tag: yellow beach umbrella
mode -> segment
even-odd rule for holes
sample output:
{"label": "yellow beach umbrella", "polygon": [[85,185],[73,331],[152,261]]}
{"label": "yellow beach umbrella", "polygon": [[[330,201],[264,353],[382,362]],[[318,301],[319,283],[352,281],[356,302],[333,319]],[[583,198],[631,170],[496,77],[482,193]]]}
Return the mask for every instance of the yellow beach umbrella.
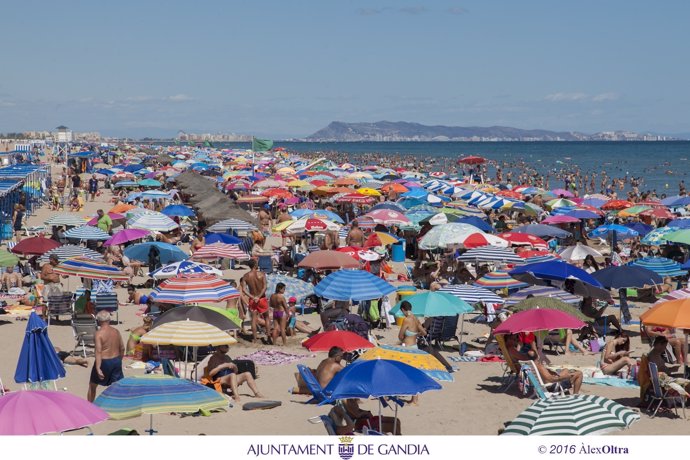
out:
{"label": "yellow beach umbrella", "polygon": [[436,380],[453,381],[453,377],[439,360],[432,355],[424,351],[414,348],[382,345],[377,347],[368,349],[360,356],[359,360],[365,360],[384,359],[402,362],[420,370]]}
{"label": "yellow beach umbrella", "polygon": [[290,167],[282,167],[276,171],[277,174],[284,175],[292,175],[296,174],[296,172],[294,168]]}
{"label": "yellow beach umbrella", "polygon": [[193,346],[211,346],[228,345],[238,343],[235,339],[227,333],[212,325],[206,323],[195,321],[187,320],[185,321],[176,321],[163,324],[152,329],[141,338],[141,342],[145,344],[158,345]]}
{"label": "yellow beach umbrella", "polygon": [[285,221],[280,223],[272,228],[273,231],[278,232],[282,231],[284,230],[295,222],[295,220],[288,220],[290,221]]}
{"label": "yellow beach umbrella", "polygon": [[370,188],[361,188],[356,190],[357,193],[368,196],[381,196],[381,193],[377,190]]}
{"label": "yellow beach umbrella", "polygon": [[385,232],[372,232],[377,235],[383,246],[395,244],[399,242],[401,240],[399,240],[390,234]]}
{"label": "yellow beach umbrella", "polygon": [[290,187],[303,187],[311,184],[303,180],[297,179],[298,180],[293,180],[287,183],[287,186]]}

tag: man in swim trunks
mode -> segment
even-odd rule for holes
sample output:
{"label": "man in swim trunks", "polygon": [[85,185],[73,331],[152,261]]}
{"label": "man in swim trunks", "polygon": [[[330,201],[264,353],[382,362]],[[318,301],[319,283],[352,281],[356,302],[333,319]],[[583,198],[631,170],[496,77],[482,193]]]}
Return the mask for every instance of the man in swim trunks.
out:
{"label": "man in swim trunks", "polygon": [[251,314],[251,323],[253,342],[257,341],[257,327],[260,320],[263,320],[266,333],[269,334],[271,322],[269,315],[269,309],[268,302],[265,296],[267,285],[266,275],[258,269],[258,264],[256,260],[252,259],[248,263],[250,271],[243,276],[240,281],[240,291],[242,299],[246,303]]}
{"label": "man in swim trunks", "polygon": [[281,336],[283,346],[286,346],[286,331],[288,315],[288,305],[284,294],[285,290],[285,283],[277,283],[275,293],[270,296],[269,305],[273,312],[273,321],[272,340],[275,345],[278,335]]}
{"label": "man in swim trunks", "polygon": [[93,402],[96,396],[97,385],[108,386],[124,377],[122,366],[122,359],[125,349],[124,343],[118,330],[110,326],[110,313],[106,311],[102,311],[95,315],[99,328],[95,335],[95,361],[91,373],[87,397],[88,401]]}
{"label": "man in swim trunks", "polygon": [[232,392],[232,397],[234,401],[239,402],[240,398],[238,390],[239,386],[246,382],[252,392],[256,398],[263,398],[263,395],[259,392],[251,372],[245,372],[238,375],[238,367],[226,354],[229,350],[229,345],[221,345],[216,348],[209,361],[207,366],[204,370],[204,376],[211,384],[217,379],[224,389],[229,388]]}
{"label": "man in swim trunks", "polygon": [[23,282],[22,278],[18,272],[14,272],[14,266],[8,266],[5,273],[2,276],[2,284],[4,288],[8,291],[12,288],[22,288]]}

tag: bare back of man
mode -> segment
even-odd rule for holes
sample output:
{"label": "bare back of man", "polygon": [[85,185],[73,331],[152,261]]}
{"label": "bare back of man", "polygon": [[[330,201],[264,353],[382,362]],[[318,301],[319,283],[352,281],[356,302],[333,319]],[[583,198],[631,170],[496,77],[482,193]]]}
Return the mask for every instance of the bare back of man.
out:
{"label": "bare back of man", "polygon": [[318,381],[322,388],[328,385],[335,375],[338,372],[343,369],[342,365],[335,361],[331,358],[327,358],[318,365],[316,372],[316,376]]}
{"label": "bare back of man", "polygon": [[362,247],[364,243],[364,235],[362,231],[358,227],[353,227],[349,232],[346,239],[347,241],[347,245],[349,246]]}
{"label": "bare back of man", "polygon": [[[109,317],[107,312],[100,312],[97,318],[100,328],[95,335],[95,351],[96,357],[93,368],[91,373],[87,398],[91,403],[95,398],[96,390],[98,385],[107,386],[125,377],[122,370],[122,360],[125,350],[124,343],[118,330],[109,325]],[[108,318],[107,320],[103,317],[98,317],[104,313]]]}
{"label": "bare back of man", "polygon": [[252,332],[253,340],[258,340],[257,331],[259,320],[262,319],[268,336],[270,333],[270,323],[268,303],[265,297],[267,282],[265,274],[259,271],[255,260],[249,260],[250,271],[243,276],[240,283],[244,299],[251,313]]}

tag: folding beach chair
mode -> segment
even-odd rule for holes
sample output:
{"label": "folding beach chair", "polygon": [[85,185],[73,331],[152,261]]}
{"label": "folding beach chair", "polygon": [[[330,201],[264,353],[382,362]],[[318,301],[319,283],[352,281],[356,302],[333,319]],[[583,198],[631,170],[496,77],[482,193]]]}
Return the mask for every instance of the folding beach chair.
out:
{"label": "folding beach chair", "polygon": [[498,334],[495,337],[505,361],[503,370],[502,383],[498,390],[506,393],[518,380],[521,374],[521,368],[518,362],[514,361],[510,354],[506,345],[504,335]]}
{"label": "folding beach chair", "polygon": [[326,395],[323,393],[323,389],[316,378],[308,367],[299,363],[297,366],[298,372],[312,394],[314,396],[305,404],[319,403],[327,399]]}
{"label": "folding beach chair", "polygon": [[[570,381],[562,381],[546,384],[543,381],[534,362],[521,365],[521,372],[524,378],[523,381],[528,383],[530,385],[525,385],[525,389],[532,387],[534,393],[538,398],[543,400],[551,398],[555,396],[563,396],[570,392]],[[529,391],[528,389],[525,394]]]}
{"label": "folding beach chair", "polygon": [[95,352],[95,335],[98,327],[95,319],[92,315],[86,314],[74,314],[72,317],[72,325],[75,341],[75,346],[72,353],[77,353],[80,348],[83,356],[85,359],[87,356],[87,348],[92,348]]}
{"label": "folding beach chair", "polygon": [[95,308],[97,312],[103,310],[107,311],[112,314],[114,313],[116,317],[116,323],[120,324],[119,323],[119,306],[117,294],[114,292],[109,293],[96,294],[94,298],[95,304]]}
{"label": "folding beach chair", "polygon": [[647,408],[647,412],[651,412],[652,406],[656,407],[649,417],[654,418],[664,402],[672,404],[677,417],[678,415],[677,407],[679,403],[681,406],[684,420],[686,418],[685,409],[687,394],[683,388],[676,384],[674,389],[672,385],[663,389],[659,379],[658,367],[655,363],[649,362],[648,366],[650,374],[651,386],[650,402]]}
{"label": "folding beach chair", "polygon": [[460,340],[457,334],[457,327],[459,319],[459,315],[448,317],[436,317],[432,318],[430,327],[426,338],[430,344],[433,342],[436,348],[442,348],[448,340],[456,340],[460,345]]}
{"label": "folding beach chair", "polygon": [[324,426],[328,435],[335,436],[337,435],[335,422],[327,415],[322,415],[320,416],[312,417],[306,420],[313,424],[323,423]]}
{"label": "folding beach chair", "polygon": [[47,300],[47,314],[46,312],[48,326],[50,326],[50,319],[53,315],[57,321],[60,315],[71,315],[73,310],[72,306],[73,292],[63,292],[62,294],[49,296]]}

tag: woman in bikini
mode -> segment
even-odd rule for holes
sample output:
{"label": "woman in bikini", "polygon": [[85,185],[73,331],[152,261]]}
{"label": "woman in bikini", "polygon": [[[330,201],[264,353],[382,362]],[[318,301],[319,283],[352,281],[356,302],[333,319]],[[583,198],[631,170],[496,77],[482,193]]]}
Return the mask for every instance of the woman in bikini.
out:
{"label": "woman in bikini", "polygon": [[270,296],[269,305],[273,312],[273,329],[271,335],[273,344],[276,344],[277,336],[281,336],[283,346],[286,346],[286,333],[288,314],[288,305],[284,294],[285,290],[285,283],[277,283],[275,293]]}
{"label": "woman in bikini", "polygon": [[144,361],[148,361],[150,357],[146,346],[141,343],[141,337],[147,333],[152,328],[153,318],[144,315],[143,321],[143,325],[131,330],[128,339],[126,347],[126,355],[131,356],[133,360]]}
{"label": "woman in bikini", "polygon": [[427,332],[421,323],[412,312],[412,305],[407,301],[403,301],[400,308],[402,313],[405,317],[401,325],[398,336],[402,346],[412,348],[417,348],[417,336],[425,336]]}
{"label": "woman in bikini", "polygon": [[615,375],[622,369],[627,366],[628,375],[629,374],[631,366],[635,365],[636,361],[628,356],[630,352],[630,338],[625,334],[619,333],[611,340],[607,342],[602,352],[600,367],[604,374],[609,375]]}

